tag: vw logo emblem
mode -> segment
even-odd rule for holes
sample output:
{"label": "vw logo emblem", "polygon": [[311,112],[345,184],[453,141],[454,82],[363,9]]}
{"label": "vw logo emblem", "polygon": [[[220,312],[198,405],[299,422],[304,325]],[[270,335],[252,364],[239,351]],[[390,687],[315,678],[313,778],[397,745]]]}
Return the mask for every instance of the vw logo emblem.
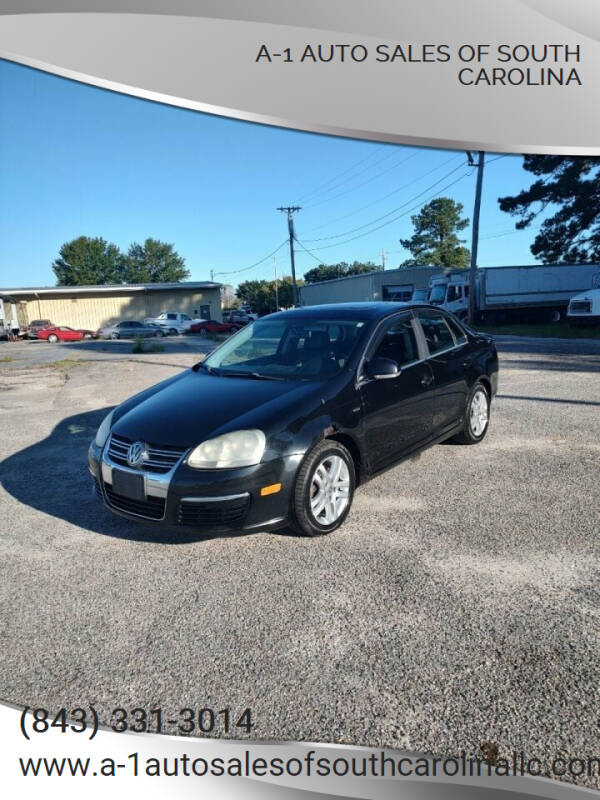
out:
{"label": "vw logo emblem", "polygon": [[127,462],[130,467],[138,467],[147,457],[146,445],[140,441],[136,441],[130,445],[127,454]]}

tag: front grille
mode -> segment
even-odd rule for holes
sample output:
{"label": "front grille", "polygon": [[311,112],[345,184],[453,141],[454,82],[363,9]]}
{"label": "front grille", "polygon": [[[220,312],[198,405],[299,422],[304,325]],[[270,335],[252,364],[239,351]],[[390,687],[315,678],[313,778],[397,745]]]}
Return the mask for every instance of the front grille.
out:
{"label": "front grille", "polygon": [[197,501],[184,500],[180,501],[178,511],[178,524],[210,528],[228,527],[241,522],[247,516],[250,500],[249,494],[242,497],[227,500],[203,501],[199,497]]}
{"label": "front grille", "polygon": [[111,486],[105,483],[104,489],[108,505],[120,511],[155,520],[159,520],[163,518],[165,513],[165,499],[148,495],[146,501],[137,501],[117,494],[112,490]]}
{"label": "front grille", "polygon": [[591,301],[576,301],[571,303],[570,308],[570,312],[583,313],[591,313]]}
{"label": "front grille", "polygon": [[[157,445],[147,443],[146,447],[148,459],[142,462],[140,468],[145,471],[157,473],[166,473],[176,464],[186,451],[186,448],[178,448],[169,446]],[[108,454],[112,461],[123,466],[128,466],[127,459],[127,454],[129,447],[134,441],[123,437],[112,434],[108,446]]]}

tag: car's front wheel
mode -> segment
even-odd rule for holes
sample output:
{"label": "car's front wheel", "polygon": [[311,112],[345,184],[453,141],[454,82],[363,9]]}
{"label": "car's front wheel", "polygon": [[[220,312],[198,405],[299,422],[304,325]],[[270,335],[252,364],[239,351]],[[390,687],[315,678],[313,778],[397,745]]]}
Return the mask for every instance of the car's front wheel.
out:
{"label": "car's front wheel", "polygon": [[52,334],[48,336],[48,341],[51,343],[57,343],[58,341],[58,336],[54,334]]}
{"label": "car's front wheel", "polygon": [[119,333],[113,332],[110,337],[111,339],[115,340],[119,339]]}
{"label": "car's front wheel", "polygon": [[479,380],[472,389],[467,401],[463,429],[452,440],[458,443],[471,445],[476,444],[482,441],[486,434],[489,426],[490,412],[490,397],[487,389]]}
{"label": "car's front wheel", "polygon": [[293,495],[292,524],[297,531],[308,536],[317,536],[330,533],[343,524],[350,510],[354,494],[356,478],[354,463],[350,452],[340,442],[325,439],[318,444],[306,455],[300,467],[295,483]]}

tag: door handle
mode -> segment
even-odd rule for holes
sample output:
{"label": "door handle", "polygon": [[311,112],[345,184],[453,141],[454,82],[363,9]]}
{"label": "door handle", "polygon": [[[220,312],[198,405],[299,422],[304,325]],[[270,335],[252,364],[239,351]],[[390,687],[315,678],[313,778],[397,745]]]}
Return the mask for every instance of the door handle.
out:
{"label": "door handle", "polygon": [[471,358],[466,358],[462,365],[464,367],[463,368],[467,369],[471,367],[473,362]]}
{"label": "door handle", "polygon": [[433,376],[429,375],[425,375],[421,378],[420,382],[422,386],[426,387],[432,384],[434,380]]}

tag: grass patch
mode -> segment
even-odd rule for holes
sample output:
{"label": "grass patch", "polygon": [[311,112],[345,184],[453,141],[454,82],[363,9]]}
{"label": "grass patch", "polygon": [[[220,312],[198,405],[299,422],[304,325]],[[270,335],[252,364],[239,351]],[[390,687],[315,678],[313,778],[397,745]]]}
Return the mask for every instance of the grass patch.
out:
{"label": "grass patch", "polygon": [[72,367],[78,366],[82,364],[82,360],[66,358],[50,363],[49,366],[57,370],[68,372]]}
{"label": "grass patch", "polygon": [[154,340],[150,341],[141,336],[135,336],[131,352],[134,354],[153,353],[161,353],[165,351],[165,349],[163,345]]}
{"label": "grass patch", "polygon": [[61,374],[64,380],[69,380],[70,375],[69,374],[71,369],[84,363],[84,360],[80,359],[74,359],[66,358],[50,363],[48,366],[54,369]]}
{"label": "grass patch", "polygon": [[527,336],[529,337],[575,339],[600,339],[600,326],[588,327],[570,327],[567,323],[550,324],[552,323],[523,324],[489,325],[475,325],[477,330],[493,335]]}
{"label": "grass patch", "polygon": [[1,357],[0,358],[0,363],[5,363],[12,362],[12,357],[8,356],[3,356]]}

